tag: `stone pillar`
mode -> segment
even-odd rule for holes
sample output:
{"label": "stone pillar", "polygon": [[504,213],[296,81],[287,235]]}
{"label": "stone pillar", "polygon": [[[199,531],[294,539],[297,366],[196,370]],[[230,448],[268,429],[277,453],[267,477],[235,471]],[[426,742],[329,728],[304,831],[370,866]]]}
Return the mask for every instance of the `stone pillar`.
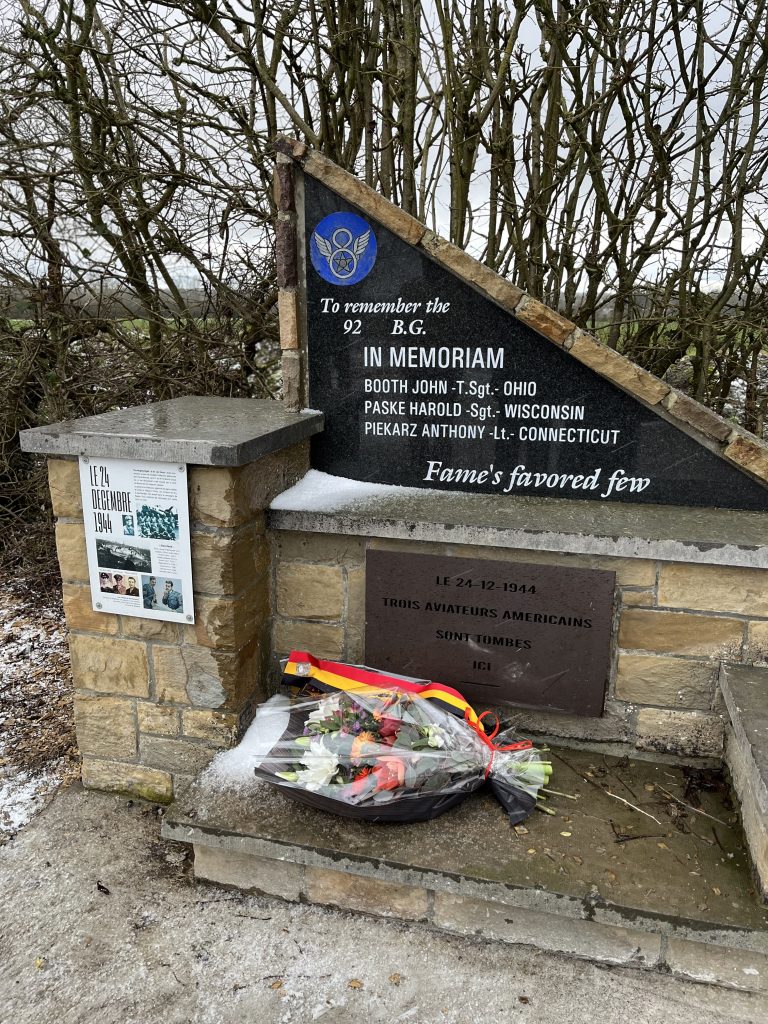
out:
{"label": "stone pillar", "polygon": [[[205,459],[245,463],[238,465],[187,464],[195,617],[194,626],[93,611],[88,575],[77,454],[118,457],[109,418],[126,414],[108,414],[69,424],[64,443],[56,432],[62,425],[26,432],[23,442],[27,450],[50,452],[48,467],[75,689],[75,720],[84,784],[91,788],[123,792],[154,801],[169,802],[179,784],[201,769],[218,749],[231,745],[251,720],[254,705],[263,698],[270,657],[270,556],[265,531],[265,511],[274,497],[298,480],[309,467],[308,435],[319,429],[321,417],[286,414],[279,403],[225,399],[183,399],[144,408],[151,410],[186,403],[188,425],[155,439],[155,461],[184,461],[184,443]],[[256,406],[262,421],[252,427],[251,444],[217,439],[205,453],[200,445],[211,425],[200,419],[195,401],[225,416],[237,412],[239,424]],[[145,445],[133,445],[136,459],[146,459]],[[145,409],[127,410],[139,422]],[[94,431],[95,422],[104,433],[100,438]]]}

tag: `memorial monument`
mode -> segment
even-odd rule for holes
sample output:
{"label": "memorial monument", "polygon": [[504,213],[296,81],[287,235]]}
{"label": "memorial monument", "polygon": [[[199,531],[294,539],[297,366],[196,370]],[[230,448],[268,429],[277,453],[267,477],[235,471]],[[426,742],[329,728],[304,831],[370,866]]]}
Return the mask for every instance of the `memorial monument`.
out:
{"label": "memorial monument", "polygon": [[[527,734],[595,750],[731,767],[761,891],[768,892],[768,808],[737,717],[734,687],[768,660],[768,446],[642,369],[501,278],[300,142],[276,142],[277,257],[283,403],[220,399],[183,399],[24,432],[23,446],[48,455],[77,698],[76,716],[85,785],[166,800],[242,733],[275,677],[277,659],[292,649],[451,683],[479,706],[496,705]],[[183,611],[141,616],[137,594],[114,594],[97,609],[98,546],[87,556],[80,483],[83,464],[95,459],[161,463],[187,476],[191,575],[142,569],[139,574],[184,597]],[[303,894],[307,852],[283,865],[286,838],[245,838],[244,826],[225,824],[225,801],[210,829],[176,809],[165,834],[195,843],[197,875],[262,889]],[[111,522],[121,547],[139,547],[133,508]],[[332,859],[316,871],[346,877]],[[224,865],[221,851],[241,851]],[[161,536],[152,545],[184,544]]]}

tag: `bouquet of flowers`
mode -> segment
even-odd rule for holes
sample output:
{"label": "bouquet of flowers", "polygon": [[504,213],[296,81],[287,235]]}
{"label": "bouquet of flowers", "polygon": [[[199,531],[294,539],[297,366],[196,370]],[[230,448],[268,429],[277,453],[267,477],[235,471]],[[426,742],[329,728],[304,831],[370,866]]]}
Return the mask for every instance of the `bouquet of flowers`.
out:
{"label": "bouquet of flowers", "polygon": [[419,821],[437,817],[487,781],[515,824],[525,819],[536,805],[537,796],[551,774],[551,766],[527,740],[509,743],[510,736],[486,732],[483,722],[455,690],[430,683],[421,684],[404,677],[385,676],[368,669],[321,661],[294,651],[288,664],[290,682],[304,681],[304,692],[289,702],[282,694],[261,706],[254,724],[261,736],[257,776],[277,786],[294,799],[344,816],[376,821]]}

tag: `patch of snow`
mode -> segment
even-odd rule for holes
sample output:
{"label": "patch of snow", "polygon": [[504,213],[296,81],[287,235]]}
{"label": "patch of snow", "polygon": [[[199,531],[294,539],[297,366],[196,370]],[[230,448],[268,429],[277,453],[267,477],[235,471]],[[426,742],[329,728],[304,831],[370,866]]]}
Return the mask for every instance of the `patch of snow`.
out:
{"label": "patch of snow", "polygon": [[403,496],[411,494],[423,497],[426,493],[425,489],[352,480],[327,474],[317,470],[309,470],[305,476],[292,487],[278,495],[269,507],[276,510],[323,511],[337,511],[353,504],[367,503],[373,504],[385,497],[395,494]]}
{"label": "patch of snow", "polygon": [[60,603],[48,595],[42,604],[37,596],[22,595],[9,589],[0,599],[0,845],[13,836],[31,820],[72,770],[65,757],[57,757],[54,751],[67,749],[67,732],[71,727],[71,685],[66,637]]}
{"label": "patch of snow", "polygon": [[244,786],[254,787],[254,770],[271,750],[286,730],[290,716],[288,696],[278,693],[258,707],[253,721],[237,746],[217,755],[203,773],[203,782],[216,788],[240,788]]}
{"label": "patch of snow", "polygon": [[760,972],[757,968],[751,967],[742,968],[742,972],[747,975],[759,976]]}
{"label": "patch of snow", "polygon": [[43,773],[34,775],[24,771],[5,770],[0,777],[0,839],[11,837],[28,823],[45,804],[49,795],[59,786],[60,779],[55,766]]}

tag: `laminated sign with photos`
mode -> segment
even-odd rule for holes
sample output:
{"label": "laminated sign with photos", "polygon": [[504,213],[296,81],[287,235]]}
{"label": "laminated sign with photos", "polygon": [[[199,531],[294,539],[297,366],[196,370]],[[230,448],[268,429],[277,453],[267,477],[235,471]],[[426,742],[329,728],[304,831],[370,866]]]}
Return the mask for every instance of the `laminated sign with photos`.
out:
{"label": "laminated sign with photos", "polygon": [[109,613],[189,623],[194,622],[186,467],[168,463],[84,457],[80,459],[80,475],[90,582],[94,609]]}

